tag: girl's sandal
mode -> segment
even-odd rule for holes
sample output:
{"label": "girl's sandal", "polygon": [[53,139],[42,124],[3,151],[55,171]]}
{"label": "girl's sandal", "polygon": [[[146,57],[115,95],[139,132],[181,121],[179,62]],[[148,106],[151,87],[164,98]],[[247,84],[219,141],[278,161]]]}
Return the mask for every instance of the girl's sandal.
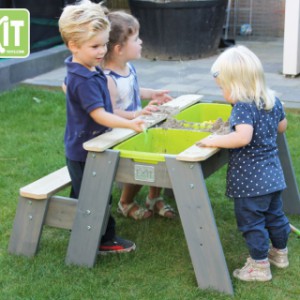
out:
{"label": "girl's sandal", "polygon": [[[125,217],[130,217],[134,219],[135,220],[141,220],[149,218],[152,216],[152,212],[149,210],[141,207],[135,202],[129,203],[131,204],[126,205],[126,207],[122,206],[121,202],[119,201],[118,205],[117,212],[121,214]],[[134,208],[138,208],[137,209],[133,211]]]}
{"label": "girl's sandal", "polygon": [[175,218],[176,216],[175,210],[169,205],[165,204],[164,204],[162,208],[158,209],[156,206],[157,202],[161,202],[164,203],[164,201],[163,197],[159,197],[151,199],[147,196],[146,201],[146,206],[149,210],[154,212],[163,217],[165,217],[171,219]]}

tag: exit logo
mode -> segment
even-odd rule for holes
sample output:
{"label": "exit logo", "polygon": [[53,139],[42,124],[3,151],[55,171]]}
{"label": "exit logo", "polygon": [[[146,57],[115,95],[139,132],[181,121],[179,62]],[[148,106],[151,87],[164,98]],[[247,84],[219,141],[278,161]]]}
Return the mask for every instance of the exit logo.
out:
{"label": "exit logo", "polygon": [[0,58],[23,58],[27,57],[30,53],[30,15],[28,9],[0,9]]}

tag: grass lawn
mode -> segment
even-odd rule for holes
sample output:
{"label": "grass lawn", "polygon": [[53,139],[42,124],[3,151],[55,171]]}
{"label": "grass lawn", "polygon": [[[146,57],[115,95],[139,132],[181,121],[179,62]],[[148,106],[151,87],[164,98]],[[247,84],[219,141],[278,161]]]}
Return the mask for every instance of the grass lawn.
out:
{"label": "grass lawn", "polygon": [[[214,291],[198,289],[179,217],[175,220],[169,220],[158,217],[140,222],[123,218],[116,214],[116,207],[120,192],[116,187],[113,192],[113,214],[116,218],[118,234],[135,241],[138,247],[134,253],[99,257],[94,268],[90,269],[73,266],[66,266],[64,262],[70,233],[69,231],[47,227],[43,231],[39,252],[34,258],[21,257],[8,254],[8,245],[17,205],[19,188],[65,165],[63,142],[65,119],[65,102],[63,93],[59,91],[25,87],[19,87],[14,90],[0,95],[0,114],[1,126],[0,167],[1,171],[0,194],[0,300],[39,299],[71,300],[92,299],[110,300],[121,299],[189,300],[194,299],[233,299],[229,296]],[[243,265],[248,254],[241,234],[237,231],[233,209],[233,203],[224,196],[226,166],[207,179],[207,185],[230,274]],[[292,232],[289,242],[289,251],[290,267],[284,270],[272,267],[273,281],[265,283],[248,283],[240,282],[232,278],[235,294],[234,299],[271,299],[300,299],[299,275],[300,257],[300,240]],[[289,126],[286,134],[298,183],[300,187],[300,149],[299,145],[300,111],[288,110],[287,114]],[[293,226],[300,227],[300,217],[288,215]],[[144,187],[138,200],[144,202],[147,191]],[[170,204],[176,208],[175,199],[167,199]]]}

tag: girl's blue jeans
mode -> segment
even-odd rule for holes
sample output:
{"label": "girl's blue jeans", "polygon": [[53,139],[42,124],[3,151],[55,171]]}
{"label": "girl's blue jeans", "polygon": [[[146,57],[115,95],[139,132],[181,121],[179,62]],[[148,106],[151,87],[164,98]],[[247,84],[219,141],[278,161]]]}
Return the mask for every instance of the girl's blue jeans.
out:
{"label": "girl's blue jeans", "polygon": [[238,228],[242,233],[247,245],[251,258],[255,260],[267,259],[270,239],[273,246],[278,249],[283,249],[287,246],[287,242],[290,231],[289,221],[282,210],[282,204],[281,191],[280,191],[269,194],[255,197],[234,198],[234,202],[235,212]]}

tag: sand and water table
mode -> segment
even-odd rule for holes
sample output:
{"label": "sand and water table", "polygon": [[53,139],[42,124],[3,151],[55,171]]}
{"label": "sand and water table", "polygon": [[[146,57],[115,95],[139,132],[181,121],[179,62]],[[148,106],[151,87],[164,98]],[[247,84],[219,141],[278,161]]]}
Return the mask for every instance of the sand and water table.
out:
{"label": "sand and water table", "polygon": [[[205,179],[227,163],[228,155],[227,150],[214,148],[200,148],[194,143],[211,134],[211,124],[221,117],[226,122],[232,109],[230,105],[214,103],[198,103],[203,97],[198,95],[182,95],[163,106],[174,111],[171,117],[171,127],[165,127],[164,123],[170,122],[170,115],[161,112],[145,119],[148,128],[146,132],[137,134],[133,131],[128,129],[115,129],[111,131],[85,143],[84,148],[89,151],[74,223],[72,230],[66,259],[66,263],[92,267],[95,263],[100,235],[104,230],[108,213],[110,209],[109,201],[114,181],[144,185],[155,186],[172,189],[174,194],[177,206],[195,273],[197,283],[200,288],[211,288],[229,294],[233,294],[233,289],[207,189]],[[287,143],[284,135],[279,135],[278,142],[280,153],[280,157],[286,177],[288,187],[284,194],[284,208],[287,213],[300,214],[300,197],[292,166]],[[173,125],[178,123],[183,129]]]}

